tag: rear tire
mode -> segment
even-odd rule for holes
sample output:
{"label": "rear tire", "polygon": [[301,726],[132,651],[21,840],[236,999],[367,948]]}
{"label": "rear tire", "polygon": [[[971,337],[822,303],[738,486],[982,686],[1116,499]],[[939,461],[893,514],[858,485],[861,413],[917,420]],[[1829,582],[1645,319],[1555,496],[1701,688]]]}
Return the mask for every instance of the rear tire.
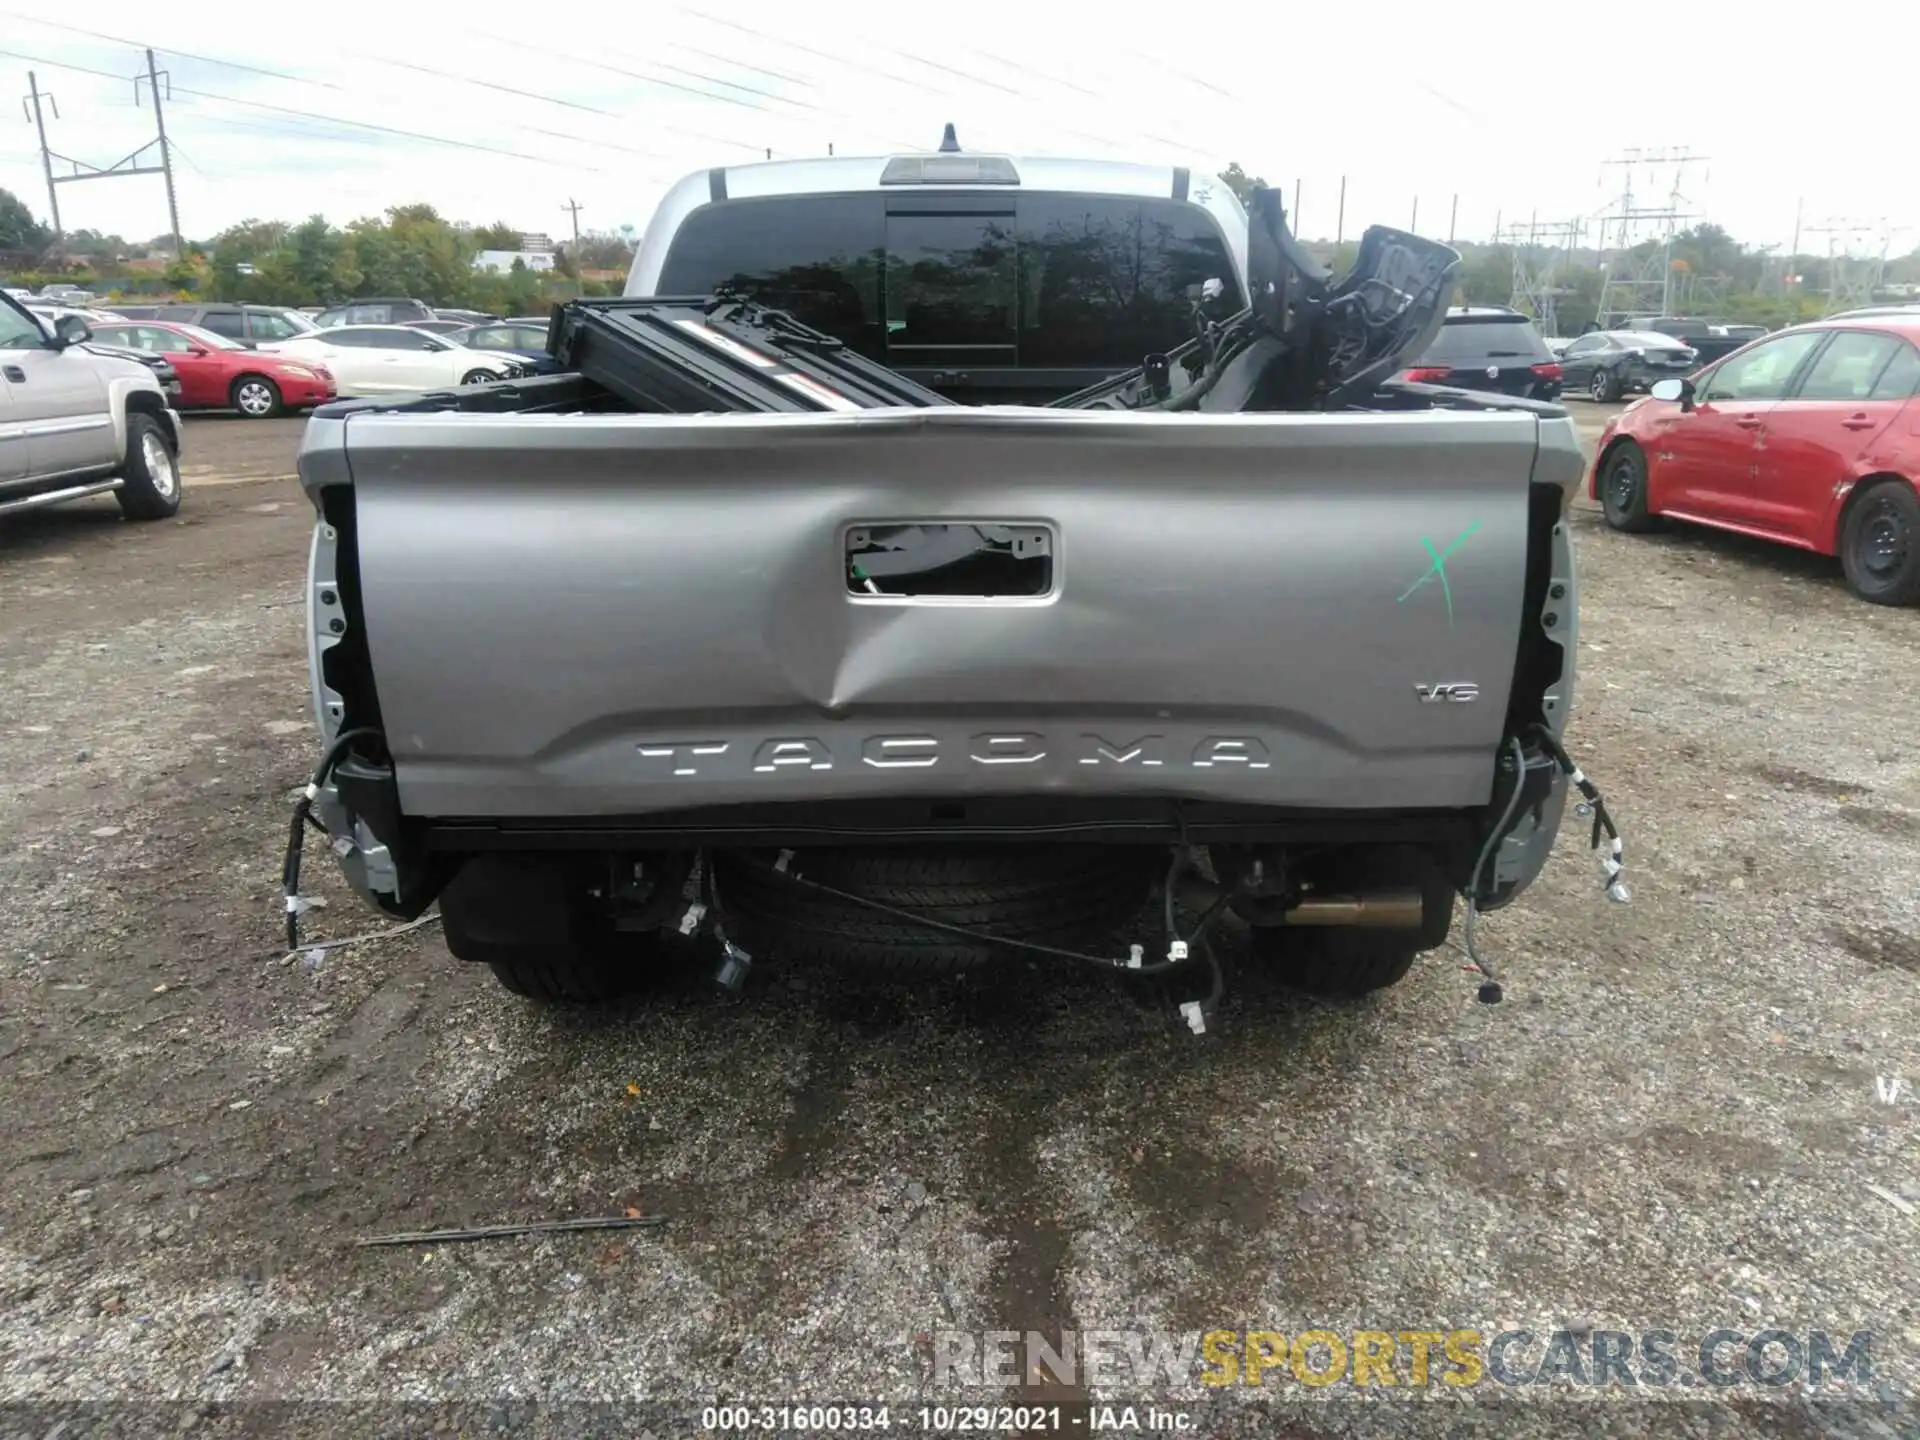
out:
{"label": "rear tire", "polygon": [[126,435],[126,459],[121,469],[122,487],[114,493],[124,516],[130,520],[145,521],[169,518],[178,512],[181,501],[181,489],[175,449],[162,423],[146,414],[136,411],[128,413]]}
{"label": "rear tire", "polygon": [[1626,533],[1644,533],[1654,528],[1655,521],[1648,511],[1647,467],[1645,454],[1635,441],[1623,440],[1609,450],[1602,463],[1597,486],[1605,520],[1612,529]]}
{"label": "rear tire", "polygon": [[710,856],[724,922],[751,953],[767,952],[794,961],[821,961],[899,976],[951,974],[1019,957],[1016,949],[954,935],[807,888],[793,876],[948,924],[1061,948],[1087,950],[1139,911],[1165,864],[1160,852],[1113,846],[897,848],[893,847],[796,851],[786,874],[775,870],[771,852],[722,852]]}
{"label": "rear tire", "polygon": [[1453,892],[1434,856],[1413,846],[1379,846],[1344,857],[1317,879],[1324,891],[1419,888],[1424,900],[1424,924],[1418,929],[1385,930],[1353,927],[1257,926],[1250,931],[1249,946],[1253,958],[1271,967],[1283,983],[1309,994],[1336,999],[1354,999],[1396,984],[1407,975],[1417,954],[1444,944],[1451,921]]}
{"label": "rear tire", "polygon": [[272,380],[260,375],[248,374],[237,378],[231,387],[230,398],[233,406],[245,419],[271,419],[283,413],[285,407],[281,392]]}
{"label": "rear tire", "polygon": [[1880,605],[1905,606],[1920,600],[1920,502],[1911,486],[1896,479],[1874,485],[1851,504],[1841,531],[1840,556],[1847,584],[1859,598]]}
{"label": "rear tire", "polygon": [[455,958],[488,965],[500,985],[518,995],[545,1003],[594,1004],[614,1000],[632,991],[645,976],[659,939],[656,934],[621,934],[591,906],[585,878],[562,862],[537,856],[490,854],[471,858],[441,894],[440,907],[446,943]]}

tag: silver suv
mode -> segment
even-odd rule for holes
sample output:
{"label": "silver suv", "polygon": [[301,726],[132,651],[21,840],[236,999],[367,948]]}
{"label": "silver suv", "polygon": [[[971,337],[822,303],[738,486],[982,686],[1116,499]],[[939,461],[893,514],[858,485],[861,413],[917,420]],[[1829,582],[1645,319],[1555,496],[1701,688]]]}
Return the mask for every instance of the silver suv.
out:
{"label": "silver suv", "polygon": [[139,362],[91,350],[83,344],[90,332],[84,320],[72,314],[47,322],[6,296],[0,296],[0,516],[111,491],[129,520],[162,519],[177,513],[180,502],[179,460],[181,424],[154,372]]}

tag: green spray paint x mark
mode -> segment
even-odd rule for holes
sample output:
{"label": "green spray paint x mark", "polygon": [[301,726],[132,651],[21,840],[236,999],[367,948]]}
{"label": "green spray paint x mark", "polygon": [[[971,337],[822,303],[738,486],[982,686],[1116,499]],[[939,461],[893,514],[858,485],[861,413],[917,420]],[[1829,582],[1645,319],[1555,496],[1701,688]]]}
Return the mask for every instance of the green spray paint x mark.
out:
{"label": "green spray paint x mark", "polygon": [[1396,603],[1403,603],[1425,584],[1436,579],[1440,583],[1445,600],[1450,627],[1453,623],[1454,614],[1450,588],[1445,568],[1445,561],[1480,528],[1480,522],[1475,522],[1454,539],[1444,550],[1437,551],[1431,538],[1423,535],[1420,542],[1432,561],[1429,568],[1397,599]]}

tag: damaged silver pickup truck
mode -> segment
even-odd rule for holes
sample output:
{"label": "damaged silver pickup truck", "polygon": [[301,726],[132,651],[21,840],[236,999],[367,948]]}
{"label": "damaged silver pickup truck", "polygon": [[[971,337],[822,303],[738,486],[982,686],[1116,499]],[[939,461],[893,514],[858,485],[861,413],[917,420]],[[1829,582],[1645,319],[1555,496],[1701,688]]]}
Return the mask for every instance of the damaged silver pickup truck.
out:
{"label": "damaged silver pickup truck", "polygon": [[1472,916],[1510,903],[1540,873],[1576,785],[1610,893],[1622,899],[1618,832],[1559,742],[1572,700],[1577,601],[1564,509],[1584,467],[1573,421],[1557,406],[1392,381],[1440,326],[1460,261],[1455,251],[1399,230],[1370,229],[1351,273],[1336,280],[1291,238],[1274,191],[1251,207],[1248,307],[1221,315],[1219,294],[1197,293],[1191,342],[1048,408],[959,406],[775,311],[730,295],[577,301],[555,310],[548,345],[564,374],[411,397],[333,403],[310,421],[299,470],[317,513],[308,589],[313,693],[325,749],[294,822],[285,880],[292,937],[303,834],[322,827],[353,886],[387,913],[411,920],[439,900],[449,950],[541,1000],[603,1000],[635,985],[675,933],[710,937],[727,986],[762,955],[944,973],[1023,954],[1212,980],[1186,1017],[1201,1030],[1222,988],[1212,938],[1233,923],[1253,958],[1314,993],[1357,995],[1391,984],[1448,936],[1458,895]]}

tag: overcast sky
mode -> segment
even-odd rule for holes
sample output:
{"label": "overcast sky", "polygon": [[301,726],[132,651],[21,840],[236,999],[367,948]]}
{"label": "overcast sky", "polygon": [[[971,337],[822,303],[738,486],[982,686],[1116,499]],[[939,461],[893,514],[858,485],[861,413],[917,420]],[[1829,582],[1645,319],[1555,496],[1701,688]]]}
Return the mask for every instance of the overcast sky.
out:
{"label": "overcast sky", "polygon": [[[1311,238],[1333,234],[1342,174],[1347,177],[1344,233],[1385,222],[1445,238],[1456,194],[1460,238],[1488,238],[1498,220],[1570,220],[1619,206],[1624,167],[1604,163],[1635,146],[1711,157],[1683,172],[1684,207],[1753,243],[1786,245],[1803,201],[1802,251],[1825,252],[1831,220],[1888,225],[1896,254],[1920,245],[1920,185],[1908,160],[1912,97],[1890,70],[1849,61],[1854,36],[1885,56],[1914,55],[1920,16],[1915,0],[1856,0],[1831,38],[1811,12],[1795,12],[1806,65],[1783,68],[1796,40],[1763,12],[1703,6],[1375,3],[1363,8],[1261,4],[899,3],[557,5],[333,3],[311,6],[109,0],[62,8],[0,0],[0,64],[14,92],[26,94],[30,68],[59,103],[47,133],[54,152],[106,166],[153,137],[151,109],[136,105],[132,78],[151,42],[173,85],[167,112],[183,231],[200,239],[247,217],[298,219],[318,210],[337,222],[419,200],[454,218],[564,235],[574,199],[583,229],[642,228],[661,189],[679,175],[719,162],[932,148],[951,120],[965,149],[1242,166],[1301,195],[1300,229]],[[60,186],[63,223],[146,239],[168,228],[158,176]],[[0,183],[48,218],[33,130],[16,108],[0,136]],[[1672,166],[1632,166],[1636,206],[1660,204],[1676,181]]]}

